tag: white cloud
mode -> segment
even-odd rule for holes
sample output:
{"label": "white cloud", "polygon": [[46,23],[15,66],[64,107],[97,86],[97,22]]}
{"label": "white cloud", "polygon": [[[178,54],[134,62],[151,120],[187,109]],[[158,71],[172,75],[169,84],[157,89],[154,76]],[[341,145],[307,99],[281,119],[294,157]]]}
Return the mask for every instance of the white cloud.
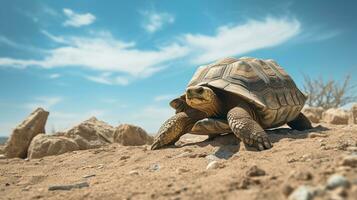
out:
{"label": "white cloud", "polygon": [[60,77],[61,75],[56,73],[54,74],[50,74],[49,77],[51,79],[56,79]]}
{"label": "white cloud", "polygon": [[275,46],[287,41],[300,33],[300,25],[299,21],[295,19],[279,18],[267,18],[260,21],[254,20],[250,20],[245,23],[236,25],[229,25],[218,27],[215,34],[211,36],[202,34],[183,34],[179,39],[165,45],[149,49],[139,49],[134,41],[123,41],[116,38],[108,31],[96,32],[92,32],[90,36],[75,37],[55,36],[44,30],[41,32],[47,37],[58,44],[59,46],[55,48],[47,50],[42,59],[19,59],[0,57],[0,67],[3,66],[23,68],[34,66],[45,68],[70,67],[79,67],[94,70],[101,73],[95,76],[89,75],[84,78],[98,83],[112,85],[126,85],[138,78],[145,78],[157,72],[166,67],[173,61],[179,58],[189,59],[193,64],[201,64],[213,61],[223,57],[241,55],[259,49]]}
{"label": "white cloud", "polygon": [[155,97],[154,96],[154,100],[155,102],[166,101],[174,99],[174,98],[179,96],[180,95],[168,94],[162,94],[164,95],[159,95]]}
{"label": "white cloud", "polygon": [[342,34],[344,32],[340,30],[328,30],[325,28],[320,26],[316,26],[318,27],[309,28],[309,30],[304,32],[303,34],[299,35],[299,37],[295,38],[295,41],[298,42],[318,42],[330,39],[338,36]]}
{"label": "white cloud", "polygon": [[[174,43],[169,45],[160,47],[155,50],[145,50],[135,49],[135,42],[124,42],[116,39],[109,35],[101,35],[103,34],[91,37],[73,37],[58,39],[60,37],[49,37],[54,41],[64,43],[62,46],[48,51],[48,55],[41,60],[27,60],[8,58],[0,58],[0,66],[9,66],[22,68],[30,66],[37,66],[45,68],[64,67],[82,67],[100,71],[122,72],[137,77],[145,77],[160,70],[166,62],[186,55],[188,51],[186,48]],[[117,76],[116,82],[124,84],[126,80]],[[100,80],[104,83],[106,81]]]}
{"label": "white cloud", "polygon": [[189,48],[195,53],[195,57],[192,59],[195,64],[200,64],[210,62],[223,57],[239,55],[259,49],[275,46],[280,44],[297,35],[300,31],[300,25],[299,21],[282,18],[281,19],[269,17],[262,21],[250,20],[243,24],[227,26],[222,26],[218,28],[215,35],[211,36],[200,34],[186,34],[184,37],[184,41]]}
{"label": "white cloud", "polygon": [[42,96],[44,97],[39,97],[35,98],[33,102],[27,103],[24,104],[25,108],[32,110],[37,109],[35,108],[41,107],[48,110],[49,109],[54,106],[61,102],[64,99],[61,97],[52,97]]}
{"label": "white cloud", "polygon": [[89,13],[81,14],[76,13],[72,10],[64,7],[63,12],[66,16],[68,19],[62,24],[65,26],[79,27],[92,24],[96,19],[96,18],[93,14]]}
{"label": "white cloud", "polygon": [[162,12],[162,13],[151,11],[146,11],[142,13],[145,19],[144,22],[143,27],[147,32],[152,33],[153,33],[163,28],[164,25],[174,23],[175,19],[174,16],[168,13]]}
{"label": "white cloud", "polygon": [[128,85],[129,83],[129,78],[122,76],[116,76],[111,73],[107,72],[100,74],[96,76],[85,76],[85,78],[91,81],[103,84],[112,85]]}

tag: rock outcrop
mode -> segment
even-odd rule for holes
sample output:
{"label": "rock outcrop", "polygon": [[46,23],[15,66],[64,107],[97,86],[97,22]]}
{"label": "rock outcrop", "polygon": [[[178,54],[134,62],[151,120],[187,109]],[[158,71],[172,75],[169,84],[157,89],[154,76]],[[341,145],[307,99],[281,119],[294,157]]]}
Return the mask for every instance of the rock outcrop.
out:
{"label": "rock outcrop", "polygon": [[37,135],[41,133],[45,133],[45,125],[49,114],[50,113],[41,108],[38,108],[30,114],[23,122],[14,129],[6,144],[4,148],[4,153],[7,158],[12,158],[17,157],[22,158],[26,158],[28,149],[30,145],[32,139]]}
{"label": "rock outcrop", "polygon": [[355,103],[352,107],[350,111],[349,122],[349,124],[357,124],[357,103]]}
{"label": "rock outcrop", "polygon": [[315,123],[319,123],[322,117],[322,114],[324,110],[322,107],[304,107],[302,111],[303,113],[311,122]]}
{"label": "rock outcrop", "polygon": [[147,132],[143,129],[137,126],[132,125],[128,124],[122,124],[117,127],[114,133],[114,142],[119,143],[125,146],[135,146],[139,145],[152,144],[154,138],[147,134]]}
{"label": "rock outcrop", "polygon": [[79,150],[79,147],[77,143],[72,139],[66,137],[60,136],[48,135],[42,134],[40,134],[33,138],[33,139],[29,147],[28,152],[28,158],[32,159],[35,158],[41,158],[45,156],[56,155],[62,154],[68,152]]}
{"label": "rock outcrop", "polygon": [[335,108],[331,108],[322,113],[322,120],[327,123],[338,125],[344,125],[348,124],[349,117],[349,113],[346,111],[341,109]]}
{"label": "rock outcrop", "polygon": [[94,117],[91,118],[85,121],[74,127],[65,133],[64,136],[71,138],[78,144],[80,149],[82,150],[95,148],[112,143],[113,143],[113,134],[115,129],[113,127],[106,123],[102,121],[100,121]]}

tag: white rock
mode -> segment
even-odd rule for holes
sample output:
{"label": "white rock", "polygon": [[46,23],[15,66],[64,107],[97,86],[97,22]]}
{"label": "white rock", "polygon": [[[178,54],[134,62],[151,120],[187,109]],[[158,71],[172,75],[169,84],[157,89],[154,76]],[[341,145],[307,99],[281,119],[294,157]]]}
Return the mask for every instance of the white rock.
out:
{"label": "white rock", "polygon": [[102,121],[101,121],[94,117],[93,117],[89,119],[72,128],[62,135],[71,138],[76,142],[81,150],[91,149],[100,147],[112,143],[113,141],[114,128],[108,124]]}
{"label": "white rock", "polygon": [[114,136],[114,142],[119,143],[125,146],[135,146],[148,144],[152,144],[153,140],[153,136],[148,135],[146,131],[140,127],[128,124],[122,124],[115,129]]}
{"label": "white rock", "polygon": [[28,149],[33,138],[37,135],[41,133],[45,133],[45,126],[49,113],[41,108],[38,108],[29,115],[23,122],[14,129],[4,148],[4,153],[7,158],[12,158],[17,157],[22,158],[26,158]]}
{"label": "white rock", "polygon": [[139,172],[137,170],[133,170],[129,172],[129,175],[139,175]]}
{"label": "white rock", "polygon": [[313,199],[314,195],[314,192],[312,187],[304,185],[303,185],[301,186],[300,186],[290,195],[288,199],[291,200],[309,200]]}
{"label": "white rock", "polygon": [[45,156],[55,155],[59,155],[67,152],[71,152],[76,150],[80,150],[78,145],[73,139],[64,137],[63,136],[59,136],[40,134],[33,138],[33,139],[28,149],[28,157],[31,159],[37,158],[41,158]]}
{"label": "white rock", "polygon": [[344,157],[341,163],[341,165],[346,166],[353,167],[357,167],[357,155],[355,154],[351,155],[349,155]]}
{"label": "white rock", "polygon": [[352,107],[350,111],[349,124],[357,124],[357,103],[355,103]]}
{"label": "white rock", "polygon": [[348,124],[349,114],[347,111],[341,109],[335,108],[331,108],[322,113],[322,120],[327,123],[339,125],[344,125]]}
{"label": "white rock", "polygon": [[212,161],[207,165],[206,169],[208,170],[212,169],[216,169],[220,167],[220,165],[218,161]]}
{"label": "white rock", "polygon": [[324,111],[322,107],[304,107],[302,111],[307,118],[312,122],[315,123],[319,123],[321,119],[323,111]]}
{"label": "white rock", "polygon": [[344,176],[337,174],[333,174],[335,175],[330,176],[328,180],[327,181],[326,187],[329,189],[333,189],[339,187],[348,187],[350,183],[349,182]]}

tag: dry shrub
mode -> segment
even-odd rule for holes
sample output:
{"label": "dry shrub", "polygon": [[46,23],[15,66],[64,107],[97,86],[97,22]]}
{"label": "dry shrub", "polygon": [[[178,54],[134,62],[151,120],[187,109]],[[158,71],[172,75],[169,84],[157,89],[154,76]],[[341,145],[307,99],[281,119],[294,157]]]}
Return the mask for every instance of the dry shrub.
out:
{"label": "dry shrub", "polygon": [[350,81],[352,76],[348,75],[341,81],[337,81],[332,79],[326,80],[324,78],[320,77],[316,79],[311,79],[309,75],[304,75],[304,92],[308,95],[308,99],[306,103],[307,105],[315,107],[321,107],[325,109],[334,108],[340,107],[357,100],[357,96],[353,93],[357,85],[352,85]]}

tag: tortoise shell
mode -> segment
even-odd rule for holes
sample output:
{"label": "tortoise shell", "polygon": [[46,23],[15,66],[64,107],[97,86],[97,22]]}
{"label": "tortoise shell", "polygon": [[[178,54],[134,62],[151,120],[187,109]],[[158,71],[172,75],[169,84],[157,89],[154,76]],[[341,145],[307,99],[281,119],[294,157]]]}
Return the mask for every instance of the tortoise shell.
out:
{"label": "tortoise shell", "polygon": [[211,64],[199,67],[195,73],[188,86],[192,86],[205,85],[224,90],[235,94],[255,106],[261,125],[265,128],[269,128],[279,126],[296,118],[300,112],[307,98],[297,87],[295,83],[282,67],[272,60],[264,60],[253,58],[243,57],[238,59],[232,58],[226,58]]}

